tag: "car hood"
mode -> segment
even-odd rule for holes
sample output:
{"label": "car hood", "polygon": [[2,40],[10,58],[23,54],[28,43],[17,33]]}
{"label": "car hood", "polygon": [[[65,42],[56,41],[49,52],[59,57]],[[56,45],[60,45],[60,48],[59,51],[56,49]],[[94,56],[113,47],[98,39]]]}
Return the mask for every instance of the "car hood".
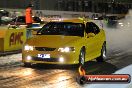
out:
{"label": "car hood", "polygon": [[26,44],[27,44],[37,47],[52,47],[56,48],[61,46],[62,47],[66,45],[70,45],[69,44],[74,42],[81,38],[82,37],[74,36],[68,36],[56,35],[52,36],[54,35],[37,35],[27,40]]}

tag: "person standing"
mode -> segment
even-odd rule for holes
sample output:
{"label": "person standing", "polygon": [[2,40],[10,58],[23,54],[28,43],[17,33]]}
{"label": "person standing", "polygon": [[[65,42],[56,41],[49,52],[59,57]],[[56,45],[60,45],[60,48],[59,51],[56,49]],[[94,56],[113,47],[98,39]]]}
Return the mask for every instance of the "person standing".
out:
{"label": "person standing", "polygon": [[30,38],[32,36],[31,29],[33,21],[32,14],[32,9],[33,5],[31,4],[29,4],[26,9],[25,16],[26,23],[27,27],[26,34],[27,38]]}
{"label": "person standing", "polygon": [[28,28],[32,27],[32,21],[33,23],[32,14],[32,9],[33,5],[31,4],[30,3],[26,9],[25,15],[27,27]]}

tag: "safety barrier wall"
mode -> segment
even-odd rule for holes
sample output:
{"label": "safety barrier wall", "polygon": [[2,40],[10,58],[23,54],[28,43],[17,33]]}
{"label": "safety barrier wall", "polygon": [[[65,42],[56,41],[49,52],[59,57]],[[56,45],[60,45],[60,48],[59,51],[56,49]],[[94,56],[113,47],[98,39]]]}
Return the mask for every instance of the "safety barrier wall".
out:
{"label": "safety barrier wall", "polygon": [[0,52],[10,51],[22,49],[22,46],[23,44],[26,40],[26,29],[0,29]]}
{"label": "safety barrier wall", "polygon": [[0,38],[0,51],[4,51],[4,44],[3,41],[4,43],[4,38]]}
{"label": "safety barrier wall", "polygon": [[[85,17],[84,16],[89,18],[93,18],[98,17],[102,15],[102,13],[87,12],[80,12],[66,11],[61,11],[47,10],[34,10],[33,8],[33,15],[41,17],[49,17],[47,18],[52,17],[56,17],[54,18],[58,17],[61,18],[59,17],[64,18],[66,17],[67,18],[81,17]],[[10,12],[10,17],[13,17],[25,15],[25,9],[14,9],[0,8],[6,10]]]}

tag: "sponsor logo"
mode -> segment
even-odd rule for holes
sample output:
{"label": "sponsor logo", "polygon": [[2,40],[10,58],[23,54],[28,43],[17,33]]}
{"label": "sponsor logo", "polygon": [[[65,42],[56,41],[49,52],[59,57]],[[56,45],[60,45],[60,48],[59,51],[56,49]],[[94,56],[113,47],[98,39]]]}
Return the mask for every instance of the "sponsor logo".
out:
{"label": "sponsor logo", "polygon": [[9,46],[20,44],[23,44],[22,37],[23,36],[23,32],[13,32],[15,33],[11,33],[9,40]]}
{"label": "sponsor logo", "polygon": [[129,74],[112,74],[110,75],[87,75],[81,76],[80,75],[79,80],[76,81],[80,84],[91,83],[130,83],[131,79],[131,78]]}

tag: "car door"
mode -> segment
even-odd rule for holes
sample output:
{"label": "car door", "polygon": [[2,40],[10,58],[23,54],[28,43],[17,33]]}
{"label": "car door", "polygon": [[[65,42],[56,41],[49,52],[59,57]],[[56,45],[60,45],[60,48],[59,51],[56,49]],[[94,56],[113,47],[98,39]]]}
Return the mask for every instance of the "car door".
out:
{"label": "car door", "polygon": [[86,30],[85,28],[86,35],[85,39],[86,47],[86,60],[90,60],[93,59],[99,55],[99,37],[100,29],[99,28],[95,23],[91,22],[87,22],[86,25]]}
{"label": "car door", "polygon": [[103,31],[104,30],[102,30],[94,23],[92,23],[93,28],[95,36],[94,38],[95,44],[95,53],[96,51],[95,55],[99,54],[101,51],[103,43],[104,43],[104,39],[102,38],[104,38]]}

